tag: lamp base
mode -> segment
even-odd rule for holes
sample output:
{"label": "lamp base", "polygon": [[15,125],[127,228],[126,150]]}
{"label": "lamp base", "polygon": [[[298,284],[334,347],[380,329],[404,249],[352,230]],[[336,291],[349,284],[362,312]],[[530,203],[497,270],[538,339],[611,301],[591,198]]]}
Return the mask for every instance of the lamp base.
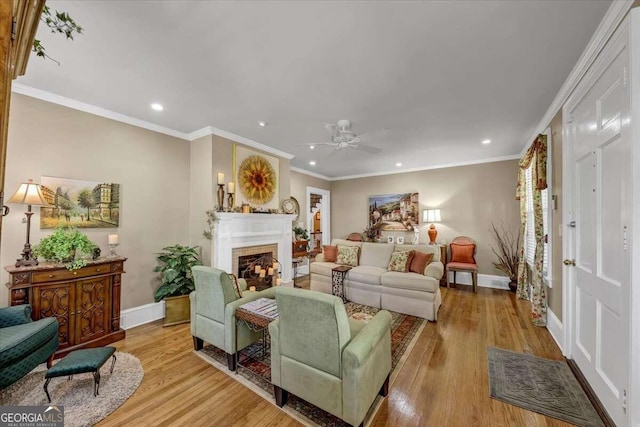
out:
{"label": "lamp base", "polygon": [[22,254],[22,258],[18,259],[16,263],[15,262],[15,267],[30,266],[34,266],[39,264],[37,259],[32,255],[31,245],[29,243],[25,243]]}
{"label": "lamp base", "polygon": [[438,244],[436,243],[437,231],[434,224],[431,224],[429,229],[428,231],[428,235],[430,240],[429,244],[432,245]]}

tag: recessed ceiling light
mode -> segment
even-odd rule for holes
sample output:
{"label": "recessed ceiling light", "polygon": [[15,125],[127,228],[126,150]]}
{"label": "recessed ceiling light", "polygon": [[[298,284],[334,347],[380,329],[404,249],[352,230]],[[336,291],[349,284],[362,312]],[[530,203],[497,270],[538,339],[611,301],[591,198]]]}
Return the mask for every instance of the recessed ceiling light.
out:
{"label": "recessed ceiling light", "polygon": [[491,140],[489,139],[484,139],[483,141],[482,139],[482,144],[490,144],[491,142]]}
{"label": "recessed ceiling light", "polygon": [[314,145],[310,145],[309,147],[312,151],[315,147]]}
{"label": "recessed ceiling light", "polygon": [[152,109],[158,111],[163,111],[163,106],[161,104],[157,103],[152,103],[151,106]]}
{"label": "recessed ceiling light", "polygon": [[266,127],[267,123],[266,121],[260,121],[258,122],[259,126],[264,127]]}
{"label": "recessed ceiling light", "polygon": [[312,166],[315,166],[316,164],[316,162],[315,161],[311,161],[308,163]]}
{"label": "recessed ceiling light", "polygon": [[401,167],[402,165],[402,163],[401,162],[397,162],[396,165],[396,167]]}

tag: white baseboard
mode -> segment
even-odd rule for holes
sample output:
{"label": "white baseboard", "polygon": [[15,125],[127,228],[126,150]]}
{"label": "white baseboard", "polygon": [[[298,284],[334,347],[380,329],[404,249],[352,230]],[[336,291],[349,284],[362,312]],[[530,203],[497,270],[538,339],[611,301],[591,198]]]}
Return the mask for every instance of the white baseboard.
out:
{"label": "white baseboard", "polygon": [[564,354],[563,346],[564,338],[563,324],[562,323],[555,314],[554,312],[547,308],[547,328],[558,346],[563,353]]}
{"label": "white baseboard", "polygon": [[[478,287],[485,287],[497,289],[509,290],[509,278],[502,276],[491,275],[483,274],[478,274]],[[468,285],[472,285],[471,273],[457,272],[456,277],[456,282],[459,284]],[[449,279],[450,283],[453,283],[453,272],[449,272]]]}
{"label": "white baseboard", "polygon": [[128,329],[148,323],[156,320],[163,319],[165,315],[165,301],[159,301],[161,302],[147,304],[127,309],[121,311],[121,319],[120,323],[122,329]]}

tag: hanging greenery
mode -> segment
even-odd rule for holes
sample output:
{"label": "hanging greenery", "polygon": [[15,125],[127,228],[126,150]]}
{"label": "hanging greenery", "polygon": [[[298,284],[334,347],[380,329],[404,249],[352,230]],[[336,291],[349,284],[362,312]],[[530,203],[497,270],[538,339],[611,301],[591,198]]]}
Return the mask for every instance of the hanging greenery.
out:
{"label": "hanging greenery", "polygon": [[[52,13],[49,7],[45,5],[41,15],[40,20],[46,24],[52,33],[64,34],[67,39],[73,40],[73,33],[82,34],[83,28],[74,21],[68,13],[56,11]],[[60,62],[50,57],[45,51],[45,49],[40,40],[34,39],[32,50],[38,57],[50,59],[60,65]]]}

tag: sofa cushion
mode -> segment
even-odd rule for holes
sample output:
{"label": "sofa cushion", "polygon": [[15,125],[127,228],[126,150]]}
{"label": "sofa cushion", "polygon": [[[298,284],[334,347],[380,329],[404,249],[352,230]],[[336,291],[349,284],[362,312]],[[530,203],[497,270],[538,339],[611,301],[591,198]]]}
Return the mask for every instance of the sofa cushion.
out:
{"label": "sofa cushion", "polygon": [[426,266],[430,263],[433,258],[433,253],[426,253],[415,251],[411,263],[409,267],[409,271],[420,274],[424,274]]}
{"label": "sofa cushion", "polygon": [[387,267],[388,271],[403,272],[407,272],[414,254],[414,251],[396,251],[392,253],[391,258]]}
{"label": "sofa cushion", "polygon": [[366,242],[362,244],[360,259],[359,265],[373,266],[386,269],[390,261],[394,249],[394,245],[383,243],[376,243]]}
{"label": "sofa cushion", "polygon": [[421,274],[411,272],[407,273],[395,272],[387,272],[381,275],[381,286],[402,289],[406,289],[429,292],[435,292],[439,287],[439,281],[431,277],[428,277]]}
{"label": "sofa cushion", "polygon": [[367,284],[376,285],[382,284],[380,278],[382,274],[386,272],[386,269],[373,266],[360,265],[360,266],[352,268],[348,273],[348,280]]}
{"label": "sofa cushion", "polygon": [[330,277],[332,273],[331,270],[339,266],[337,263],[331,262],[325,262],[318,261],[310,263],[310,272],[312,273]]}
{"label": "sofa cushion", "polygon": [[323,245],[323,247],[324,261],[329,262],[336,262],[337,256],[337,246],[329,245]]}
{"label": "sofa cushion", "polygon": [[358,266],[358,257],[360,248],[358,247],[338,245],[338,253],[336,261],[337,264],[351,266],[353,267]]}
{"label": "sofa cushion", "polygon": [[58,321],[54,318],[44,318],[36,321],[4,328],[0,328],[0,368],[3,368],[37,350],[50,340],[54,336],[58,334]]}
{"label": "sofa cushion", "polygon": [[450,246],[451,250],[451,262],[470,263],[472,264],[475,263],[474,256],[475,249],[475,245],[461,245],[452,243]]}
{"label": "sofa cushion", "polygon": [[440,261],[440,255],[441,247],[438,245],[432,245],[426,244],[422,245],[408,245],[402,244],[404,245],[395,245],[395,250],[398,251],[414,250],[417,252],[426,253],[430,253],[434,255],[432,261]]}
{"label": "sofa cushion", "polygon": [[340,245],[343,246],[354,246],[361,247],[363,243],[363,242],[344,240],[346,239],[333,239],[331,243],[331,245],[336,246]]}

